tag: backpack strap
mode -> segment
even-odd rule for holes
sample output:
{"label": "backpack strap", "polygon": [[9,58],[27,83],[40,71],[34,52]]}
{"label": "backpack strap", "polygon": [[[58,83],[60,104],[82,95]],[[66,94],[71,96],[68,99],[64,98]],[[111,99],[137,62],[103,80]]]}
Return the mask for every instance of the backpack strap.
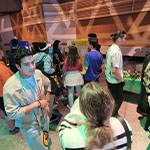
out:
{"label": "backpack strap", "polygon": [[43,60],[46,56],[45,54],[40,61],[44,61]]}
{"label": "backpack strap", "polygon": [[44,74],[45,73],[44,70],[44,63],[43,59],[47,56],[45,55],[44,55],[41,60],[36,63],[36,69],[42,70],[40,71]]}
{"label": "backpack strap", "polygon": [[115,116],[120,122],[124,128],[126,136],[127,136],[127,150],[131,150],[131,142],[132,144],[131,137],[131,133],[128,127],[126,122],[125,121],[121,116],[117,115],[118,116]]}

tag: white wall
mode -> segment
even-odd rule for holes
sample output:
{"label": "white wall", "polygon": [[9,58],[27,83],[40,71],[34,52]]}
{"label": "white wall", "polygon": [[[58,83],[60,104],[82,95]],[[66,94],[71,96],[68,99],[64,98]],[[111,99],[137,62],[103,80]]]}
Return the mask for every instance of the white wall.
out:
{"label": "white wall", "polygon": [[[145,57],[146,53],[149,51],[150,53],[150,47],[121,47],[122,53],[124,56],[134,56],[141,57]],[[102,46],[101,48],[101,52],[104,54],[106,54],[107,48],[108,50],[108,46]]]}
{"label": "white wall", "polygon": [[55,39],[56,40],[60,40],[65,43],[67,43],[67,40],[70,39],[76,39],[76,28],[75,21],[67,21],[67,17],[68,17],[67,15],[65,21],[60,21],[62,20],[61,17],[62,17],[59,10],[60,9],[57,5],[57,8],[55,5],[49,4],[44,4],[43,6],[45,21],[46,30],[47,34],[47,38],[50,43],[53,43]]}
{"label": "white wall", "polygon": [[5,50],[6,50],[10,49],[9,45],[8,45],[10,41],[14,36],[13,31],[11,24],[10,18],[9,15],[4,15],[6,16],[0,16],[0,35],[2,40],[2,44],[4,45]]}

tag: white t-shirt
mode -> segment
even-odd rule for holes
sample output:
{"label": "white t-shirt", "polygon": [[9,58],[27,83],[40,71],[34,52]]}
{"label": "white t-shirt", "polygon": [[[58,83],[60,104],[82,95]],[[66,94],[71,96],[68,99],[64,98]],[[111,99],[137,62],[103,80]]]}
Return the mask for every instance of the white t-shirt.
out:
{"label": "white t-shirt", "polygon": [[123,77],[123,60],[121,51],[118,45],[114,44],[112,44],[107,51],[106,56],[106,64],[105,68],[106,66],[105,71],[106,79],[108,82],[113,84],[114,83],[119,83],[121,82],[117,79],[115,77],[112,71],[112,68],[116,67],[117,68],[118,68],[120,72],[122,77]]}

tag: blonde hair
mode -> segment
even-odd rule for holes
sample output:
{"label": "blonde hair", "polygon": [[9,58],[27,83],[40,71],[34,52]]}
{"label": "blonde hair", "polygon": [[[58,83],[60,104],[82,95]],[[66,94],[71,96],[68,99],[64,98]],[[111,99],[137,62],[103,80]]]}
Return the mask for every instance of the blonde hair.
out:
{"label": "blonde hair", "polygon": [[114,101],[111,95],[107,89],[103,86],[95,82],[90,82],[83,87],[81,91],[79,100],[80,108],[81,111],[85,116],[87,120],[85,125],[86,127],[87,140],[86,143],[86,150],[90,150],[94,148],[101,148],[105,145],[113,141],[113,133],[112,129],[108,126],[105,126],[104,123],[106,121],[111,117],[114,105]]}

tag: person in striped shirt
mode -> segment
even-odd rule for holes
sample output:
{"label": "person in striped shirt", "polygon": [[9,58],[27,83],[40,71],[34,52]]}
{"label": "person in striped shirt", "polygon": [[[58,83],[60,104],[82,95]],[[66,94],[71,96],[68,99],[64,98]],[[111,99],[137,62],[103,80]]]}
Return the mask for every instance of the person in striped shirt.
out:
{"label": "person in striped shirt", "polygon": [[115,117],[111,117],[112,115],[114,105],[114,101],[111,95],[108,90],[103,86],[95,82],[90,82],[85,85],[82,89],[80,93],[80,97],[76,101],[71,109],[71,112],[65,116],[64,120],[61,124],[59,128],[59,134],[60,142],[62,146],[63,150],[110,150],[114,149],[121,150],[126,150],[130,148],[131,147],[132,135],[132,131],[130,126],[128,122],[124,119],[123,119],[125,122],[129,131],[130,141],[128,141],[127,135],[125,131],[125,129],[120,121],[116,118]]}

